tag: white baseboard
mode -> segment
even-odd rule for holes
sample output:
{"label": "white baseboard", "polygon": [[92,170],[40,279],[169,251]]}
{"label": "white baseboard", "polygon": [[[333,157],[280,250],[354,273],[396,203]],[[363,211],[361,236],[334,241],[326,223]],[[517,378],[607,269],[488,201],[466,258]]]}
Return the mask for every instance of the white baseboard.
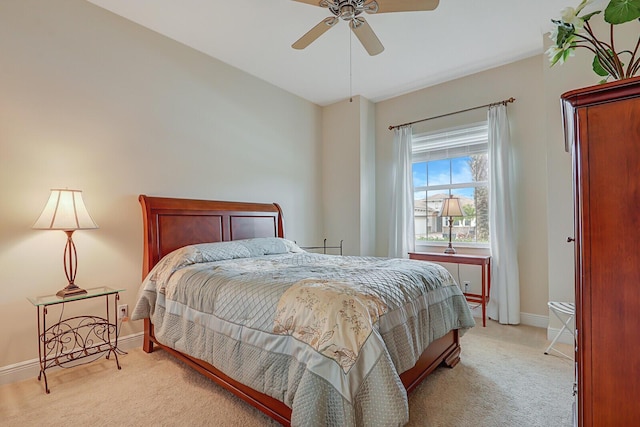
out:
{"label": "white baseboard", "polygon": [[[520,313],[520,324],[547,329],[547,340],[552,341],[559,332],[560,328],[553,328],[549,327],[549,317],[547,316],[525,313]],[[574,339],[572,333],[566,329],[558,339],[557,342],[567,344],[574,344]],[[481,319],[481,307],[474,307],[472,311],[474,318],[478,318]]]}
{"label": "white baseboard", "polygon": [[[2,367],[0,367],[0,385],[12,383],[25,380],[30,378],[34,378],[38,376],[40,368],[38,359],[33,359]],[[118,338],[118,348],[125,351],[136,348],[141,348],[143,341],[143,332],[134,334]],[[58,369],[60,368],[55,367],[47,370],[48,371]]]}
{"label": "white baseboard", "polygon": [[528,313],[521,313],[520,316],[521,324],[531,326],[542,328],[548,328],[549,320],[548,316],[532,314]]}
{"label": "white baseboard", "polygon": [[[548,316],[539,315],[520,312],[520,324],[542,328],[547,328],[548,326],[549,320]],[[472,305],[471,311],[474,317],[478,319],[482,319],[482,312],[480,306]]]}
{"label": "white baseboard", "polygon": [[[543,328],[547,329],[547,340],[552,341],[559,332],[561,330],[558,328],[553,328],[549,326],[549,317],[547,316],[537,315],[525,313],[521,313],[521,323],[527,325]],[[571,332],[566,329],[556,342],[567,344],[574,344],[574,340],[573,336]]]}
{"label": "white baseboard", "polygon": [[[549,317],[540,315],[521,313],[521,323],[527,325],[539,327],[546,328],[547,332],[547,340],[552,341],[559,332],[561,330],[558,328],[553,328],[549,326]],[[573,336],[571,332],[566,329],[556,342],[567,344],[573,344],[574,342]]]}

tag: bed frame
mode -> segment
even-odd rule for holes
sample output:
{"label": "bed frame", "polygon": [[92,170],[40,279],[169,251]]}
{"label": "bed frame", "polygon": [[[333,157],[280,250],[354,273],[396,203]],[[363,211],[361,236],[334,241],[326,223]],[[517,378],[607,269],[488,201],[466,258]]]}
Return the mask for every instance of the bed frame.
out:
{"label": "bed frame", "polygon": [[[209,242],[226,241],[260,237],[284,237],[283,217],[280,207],[276,204],[214,201],[156,197],[140,195],[139,200],[142,207],[144,224],[144,244],[143,279],[162,257],[174,250],[187,245]],[[284,403],[240,383],[227,376],[210,364],[174,350],[159,343],[154,336],[152,324],[148,318],[144,320],[144,337],[143,350],[149,354],[156,346],[166,351],[285,426],[290,426],[291,410]],[[413,368],[399,375],[408,393],[414,390],[427,375],[441,365],[453,368],[460,360],[459,332],[455,330],[430,344]]]}

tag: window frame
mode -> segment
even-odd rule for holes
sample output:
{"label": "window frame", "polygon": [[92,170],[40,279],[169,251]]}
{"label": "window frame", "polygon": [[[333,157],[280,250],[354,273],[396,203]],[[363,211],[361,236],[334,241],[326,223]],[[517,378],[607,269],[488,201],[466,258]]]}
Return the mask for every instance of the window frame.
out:
{"label": "window frame", "polygon": [[[449,173],[451,182],[453,173],[451,163],[452,159],[484,153],[487,157],[487,168],[488,170],[488,121],[482,121],[444,129],[412,135],[412,171],[415,164],[438,160],[449,160]],[[474,188],[474,192],[478,188],[486,188],[489,192],[489,177],[487,172],[487,181],[472,181],[461,183],[455,183],[417,186],[413,185],[413,193],[423,192],[428,199],[428,192],[438,191],[449,194],[458,189]],[[431,248],[442,248],[447,247],[449,241],[428,241],[416,239],[417,234],[414,229],[414,239],[416,251],[427,251]],[[463,242],[452,240],[456,247],[483,250],[490,248],[490,240],[486,242]],[[438,218],[443,224],[444,229],[446,220]],[[415,207],[414,209],[414,222],[415,220]],[[491,232],[488,238],[491,239]],[[487,205],[487,215],[489,214]]]}

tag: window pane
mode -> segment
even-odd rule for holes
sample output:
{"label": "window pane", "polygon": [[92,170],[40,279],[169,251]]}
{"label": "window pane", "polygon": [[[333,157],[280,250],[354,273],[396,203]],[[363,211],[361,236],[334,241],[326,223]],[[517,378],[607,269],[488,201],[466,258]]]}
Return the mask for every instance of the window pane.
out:
{"label": "window pane", "polygon": [[[467,132],[476,125],[446,130],[426,135],[414,135],[413,160],[413,170],[414,188],[419,190],[414,194],[416,243],[440,242],[440,244],[448,242],[451,233],[452,242],[487,245],[489,241],[488,208],[488,165],[486,123],[477,129],[474,138],[467,138],[458,131]],[[439,216],[443,200],[451,195],[460,199],[463,216],[453,218],[450,231],[448,218]]]}
{"label": "window pane", "polygon": [[413,163],[412,167],[413,175],[413,184],[415,188],[419,187],[423,187],[427,185],[427,162],[420,162],[418,163]]}
{"label": "window pane", "polygon": [[441,210],[443,201],[444,199],[449,197],[449,193],[445,189],[440,191],[427,191],[428,201],[428,205],[433,215],[438,216]]}
{"label": "window pane", "polygon": [[451,183],[450,174],[450,162],[449,158],[444,160],[432,161],[428,162],[428,186],[441,185],[447,185]]}
{"label": "window pane", "polygon": [[469,165],[472,178],[472,181],[477,182],[488,182],[488,154],[486,153],[469,156]]}
{"label": "window pane", "polygon": [[489,220],[488,215],[480,215],[480,213],[477,217],[476,236],[476,241],[480,243],[489,243],[490,230],[489,229]]}
{"label": "window pane", "polygon": [[427,192],[421,191],[414,193],[414,203],[415,233],[417,242],[438,241],[444,241],[448,239],[448,234],[443,236],[443,224],[447,225],[447,219],[439,216],[442,204],[442,200],[449,195],[441,191],[431,191]]}
{"label": "window pane", "polygon": [[414,230],[417,241],[426,240],[428,236],[429,223],[428,212],[426,204],[426,191],[416,191],[414,194]]}
{"label": "window pane", "polygon": [[471,172],[470,161],[470,156],[460,157],[451,159],[452,179],[452,184],[468,183],[473,181]]}

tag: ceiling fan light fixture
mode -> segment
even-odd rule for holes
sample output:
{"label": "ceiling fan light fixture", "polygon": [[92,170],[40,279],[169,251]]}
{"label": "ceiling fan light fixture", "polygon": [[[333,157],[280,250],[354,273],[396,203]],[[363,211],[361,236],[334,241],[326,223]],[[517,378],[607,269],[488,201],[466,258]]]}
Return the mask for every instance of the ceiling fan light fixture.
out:
{"label": "ceiling fan light fixture", "polygon": [[328,17],[330,18],[326,18],[323,22],[329,27],[330,27],[334,26],[338,21],[338,18],[336,17]]}
{"label": "ceiling fan light fixture", "polygon": [[362,8],[365,12],[372,14],[377,13],[377,12],[379,8],[378,4],[375,0],[373,1],[372,1],[363,5]]}
{"label": "ceiling fan light fixture", "polygon": [[340,17],[345,20],[353,20],[356,15],[356,9],[353,5],[349,4],[345,4],[340,7]]}
{"label": "ceiling fan light fixture", "polygon": [[350,26],[352,29],[356,29],[363,25],[365,21],[364,20],[363,18],[357,18],[353,19],[349,22]]}

